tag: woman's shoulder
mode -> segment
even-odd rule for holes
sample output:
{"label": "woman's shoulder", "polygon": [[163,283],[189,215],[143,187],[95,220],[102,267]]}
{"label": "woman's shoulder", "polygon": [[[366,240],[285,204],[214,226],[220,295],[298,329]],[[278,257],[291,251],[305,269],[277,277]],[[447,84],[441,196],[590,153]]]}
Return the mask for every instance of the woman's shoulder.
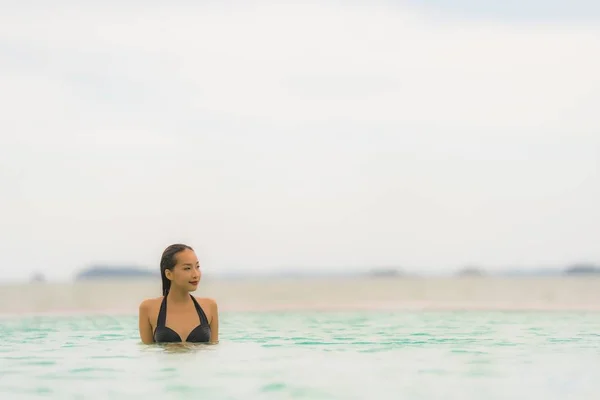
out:
{"label": "woman's shoulder", "polygon": [[217,307],[217,303],[215,299],[210,297],[202,297],[194,296],[196,300],[200,303],[200,305],[204,307],[208,307],[216,309]]}
{"label": "woman's shoulder", "polygon": [[162,297],[151,298],[147,298],[141,301],[141,302],[139,306],[140,311],[144,310],[145,311],[152,309],[158,305],[162,301],[163,297],[161,296]]}

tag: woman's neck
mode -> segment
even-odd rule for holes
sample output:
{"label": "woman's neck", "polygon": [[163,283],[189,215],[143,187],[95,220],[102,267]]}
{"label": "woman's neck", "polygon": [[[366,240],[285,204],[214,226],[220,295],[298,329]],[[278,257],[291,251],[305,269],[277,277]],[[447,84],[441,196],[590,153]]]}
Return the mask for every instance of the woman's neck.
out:
{"label": "woman's neck", "polygon": [[174,303],[184,303],[190,301],[190,296],[188,292],[186,291],[170,290],[167,296],[168,300],[169,300]]}

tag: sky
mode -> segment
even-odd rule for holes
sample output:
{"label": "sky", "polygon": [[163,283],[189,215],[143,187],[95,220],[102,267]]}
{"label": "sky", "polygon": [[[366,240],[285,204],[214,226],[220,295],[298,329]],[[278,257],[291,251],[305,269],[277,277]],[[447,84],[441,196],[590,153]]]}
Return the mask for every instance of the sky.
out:
{"label": "sky", "polygon": [[23,0],[3,7],[0,23],[0,281],[21,281],[40,271],[51,280],[71,279],[77,271],[96,263],[135,265],[158,269],[161,252],[170,243],[183,242],[194,246],[206,273],[300,269],[354,270],[374,266],[394,266],[415,272],[448,271],[474,264],[492,270],[513,267],[563,266],[574,262],[600,262],[600,121],[596,113],[600,105],[600,6],[591,1],[509,1],[491,5],[470,0],[272,3],[266,2],[115,1],[89,2]]}

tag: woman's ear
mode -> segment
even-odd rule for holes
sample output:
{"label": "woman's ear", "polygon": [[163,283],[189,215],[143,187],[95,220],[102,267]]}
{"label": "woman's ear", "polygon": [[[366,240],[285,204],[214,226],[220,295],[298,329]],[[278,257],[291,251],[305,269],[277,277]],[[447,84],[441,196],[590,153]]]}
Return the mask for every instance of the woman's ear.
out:
{"label": "woman's ear", "polygon": [[170,269],[165,269],[165,275],[167,279],[172,280],[173,277],[172,272]]}

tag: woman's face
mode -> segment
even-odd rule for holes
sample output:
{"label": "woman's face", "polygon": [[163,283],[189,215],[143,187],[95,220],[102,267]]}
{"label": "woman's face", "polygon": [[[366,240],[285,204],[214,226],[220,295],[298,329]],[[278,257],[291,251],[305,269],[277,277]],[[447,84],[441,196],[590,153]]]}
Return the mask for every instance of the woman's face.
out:
{"label": "woman's face", "polygon": [[190,291],[194,291],[197,289],[201,276],[199,262],[194,251],[187,249],[180,252],[175,255],[176,263],[172,271],[167,270],[166,273],[167,278],[171,280],[171,285]]}

